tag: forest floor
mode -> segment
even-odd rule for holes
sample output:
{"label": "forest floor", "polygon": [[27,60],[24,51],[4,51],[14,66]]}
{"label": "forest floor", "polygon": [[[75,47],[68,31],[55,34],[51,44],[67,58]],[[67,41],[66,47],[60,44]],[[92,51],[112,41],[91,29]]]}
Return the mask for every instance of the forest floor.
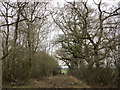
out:
{"label": "forest floor", "polygon": [[8,84],[3,87],[6,88],[89,88],[89,86],[81,81],[72,76],[64,75],[60,75],[56,76],[53,76],[45,78],[41,80],[31,79],[27,82],[22,84],[14,83]]}

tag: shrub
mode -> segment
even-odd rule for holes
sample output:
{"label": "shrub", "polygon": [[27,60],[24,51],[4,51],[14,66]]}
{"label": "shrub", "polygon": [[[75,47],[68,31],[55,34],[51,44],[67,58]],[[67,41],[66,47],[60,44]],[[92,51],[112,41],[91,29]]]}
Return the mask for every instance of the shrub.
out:
{"label": "shrub", "polygon": [[70,74],[78,78],[79,79],[80,79],[88,83],[88,84],[92,86],[97,85],[103,87],[115,87],[116,83],[115,84],[116,80],[116,75],[114,69],[108,68],[101,68],[103,67],[98,68],[94,68],[91,70],[90,70],[85,67],[84,68],[74,69],[76,70],[69,69],[69,74]]}

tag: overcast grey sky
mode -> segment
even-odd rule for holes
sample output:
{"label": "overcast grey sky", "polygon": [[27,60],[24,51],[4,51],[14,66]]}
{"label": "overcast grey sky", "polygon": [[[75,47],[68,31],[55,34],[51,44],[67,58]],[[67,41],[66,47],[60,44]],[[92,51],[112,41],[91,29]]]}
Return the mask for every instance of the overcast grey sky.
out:
{"label": "overcast grey sky", "polygon": [[[60,5],[65,5],[63,4],[67,1],[69,2],[73,1],[75,0],[58,0],[53,0],[53,3],[56,8],[58,2]],[[119,1],[120,3],[120,0],[102,0],[103,3],[107,3],[109,5],[115,5],[116,4],[117,5]],[[88,3],[92,5],[93,5],[93,0],[88,0]],[[94,0],[96,3],[100,1],[101,0]],[[81,0],[76,0],[75,1],[79,1]],[[87,0],[82,0],[85,1]]]}

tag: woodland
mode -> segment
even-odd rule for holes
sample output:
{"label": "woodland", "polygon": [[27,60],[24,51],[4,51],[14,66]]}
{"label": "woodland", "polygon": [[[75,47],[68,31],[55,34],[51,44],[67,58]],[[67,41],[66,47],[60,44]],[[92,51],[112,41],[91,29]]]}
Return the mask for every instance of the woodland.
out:
{"label": "woodland", "polygon": [[[0,1],[0,33],[2,36],[2,48],[0,51],[2,54],[2,58],[0,58],[2,61],[2,75],[3,87],[7,87],[7,84],[9,84],[9,87],[18,86],[23,86],[30,82],[34,82],[30,80],[39,80],[35,82],[42,80],[51,80],[49,83],[57,83],[58,87],[59,88],[60,83],[70,80],[71,81],[70,85],[78,85],[80,89],[79,80],[86,84],[82,86],[85,87],[110,87],[115,88],[120,87],[120,55],[119,57],[120,49],[120,7],[119,2],[113,6],[109,6],[107,3],[103,3],[103,0],[93,1],[93,5],[90,5],[87,0],[77,0],[79,1],[66,2],[63,7],[58,4],[54,7],[51,2],[53,1],[43,2],[8,2]],[[67,74],[61,73],[60,61],[64,62],[67,67]],[[46,88],[48,83],[46,82],[44,87]],[[55,84],[51,87],[55,88]],[[67,84],[66,82],[66,87],[69,88]],[[42,84],[38,84],[39,87]]]}

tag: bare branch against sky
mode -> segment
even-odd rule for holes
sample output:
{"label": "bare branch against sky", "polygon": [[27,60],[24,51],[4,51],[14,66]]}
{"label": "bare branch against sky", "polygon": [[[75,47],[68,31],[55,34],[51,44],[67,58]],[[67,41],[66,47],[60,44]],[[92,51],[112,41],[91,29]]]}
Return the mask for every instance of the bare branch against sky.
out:
{"label": "bare branch against sky", "polygon": [[[58,3],[63,6],[66,2],[70,2],[74,1],[78,2],[82,0],[54,0],[53,1],[53,5],[56,6],[57,6],[57,2]],[[112,6],[116,4],[118,4],[119,0],[102,0],[103,3],[107,3],[107,4]],[[94,7],[93,3],[95,2],[96,2],[96,3],[100,1],[101,0],[88,0],[88,3],[93,5]],[[83,0],[84,1],[86,0]],[[93,1],[94,1],[94,2],[93,2]]]}

